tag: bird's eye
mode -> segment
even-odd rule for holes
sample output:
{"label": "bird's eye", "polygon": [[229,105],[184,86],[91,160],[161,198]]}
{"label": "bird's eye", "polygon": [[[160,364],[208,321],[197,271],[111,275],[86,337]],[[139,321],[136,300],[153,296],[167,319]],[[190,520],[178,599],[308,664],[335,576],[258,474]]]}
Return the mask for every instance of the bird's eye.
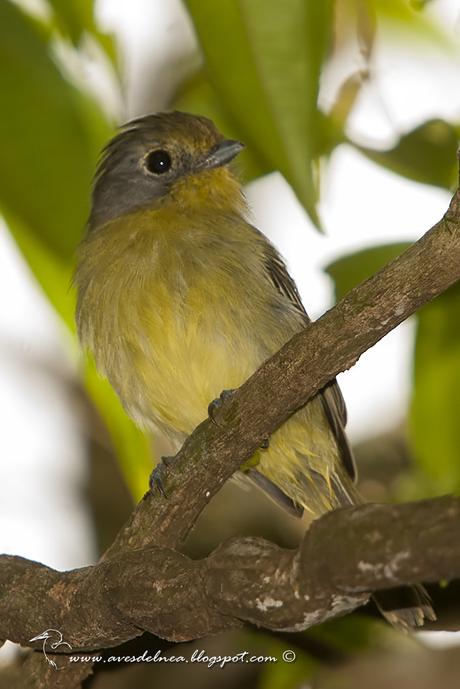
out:
{"label": "bird's eye", "polygon": [[147,155],[145,159],[145,166],[148,171],[154,174],[162,174],[166,172],[171,168],[172,162],[170,154],[165,150],[154,150]]}

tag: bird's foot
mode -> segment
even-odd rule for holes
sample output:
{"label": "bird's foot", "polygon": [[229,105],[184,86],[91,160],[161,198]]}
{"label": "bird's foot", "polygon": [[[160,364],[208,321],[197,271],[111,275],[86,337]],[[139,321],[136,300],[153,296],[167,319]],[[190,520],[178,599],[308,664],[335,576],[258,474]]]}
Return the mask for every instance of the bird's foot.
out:
{"label": "bird's foot", "polygon": [[208,407],[208,413],[209,417],[214,424],[221,427],[221,417],[224,405],[226,401],[230,399],[233,395],[235,391],[234,389],[226,389],[221,392],[220,396],[211,402]]}
{"label": "bird's foot", "polygon": [[173,456],[163,456],[151,473],[149,479],[149,485],[150,493],[154,494],[156,490],[165,498],[167,497],[165,486],[167,476],[169,467],[173,464],[175,457]]}
{"label": "bird's foot", "polygon": [[269,449],[270,443],[270,439],[268,436],[264,438],[263,439],[260,445],[260,449],[265,450]]}
{"label": "bird's foot", "polygon": [[254,469],[259,465],[260,461],[260,456],[259,451],[256,451],[253,456],[246,460],[239,468],[240,472],[246,473],[253,469]]}

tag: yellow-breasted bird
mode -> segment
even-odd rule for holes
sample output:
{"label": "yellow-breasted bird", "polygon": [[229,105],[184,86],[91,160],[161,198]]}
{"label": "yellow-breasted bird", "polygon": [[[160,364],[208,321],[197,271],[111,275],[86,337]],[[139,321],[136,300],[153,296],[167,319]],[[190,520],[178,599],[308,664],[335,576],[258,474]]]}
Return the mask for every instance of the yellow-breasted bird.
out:
{"label": "yellow-breasted bird", "polygon": [[[75,280],[78,290],[77,321],[81,341],[94,355],[97,366],[116,390],[128,414],[144,429],[159,430],[179,445],[206,416],[209,404],[225,389],[238,388],[263,362],[309,322],[294,282],[277,250],[247,219],[248,211],[240,185],[229,164],[244,145],[224,138],[208,118],[174,112],[146,116],[126,124],[105,149],[95,179],[87,234],[81,245]],[[266,450],[260,452],[242,468],[245,474],[294,515],[307,510],[314,516],[357,500],[353,458],[344,431],[347,410],[335,380],[273,434]],[[434,616],[428,596],[420,586],[381,598],[380,607],[391,623],[413,627]]]}

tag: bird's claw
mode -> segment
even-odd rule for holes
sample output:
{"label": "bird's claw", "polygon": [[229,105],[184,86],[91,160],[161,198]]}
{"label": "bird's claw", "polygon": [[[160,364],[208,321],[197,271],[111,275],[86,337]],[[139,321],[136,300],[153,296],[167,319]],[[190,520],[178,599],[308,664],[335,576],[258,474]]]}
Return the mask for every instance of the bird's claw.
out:
{"label": "bird's claw", "polygon": [[168,497],[164,486],[169,468],[176,457],[166,456],[161,458],[160,460],[149,476],[149,489],[152,494],[154,494],[156,489],[164,498]]}
{"label": "bird's claw", "polygon": [[211,402],[208,407],[208,415],[211,420],[215,425],[220,426],[219,420],[219,416],[222,410],[222,408],[225,402],[232,397],[235,391],[232,389],[226,389],[221,392],[220,396]]}
{"label": "bird's claw", "polygon": [[265,450],[269,449],[270,443],[270,439],[267,435],[262,441],[260,445],[260,449]]}

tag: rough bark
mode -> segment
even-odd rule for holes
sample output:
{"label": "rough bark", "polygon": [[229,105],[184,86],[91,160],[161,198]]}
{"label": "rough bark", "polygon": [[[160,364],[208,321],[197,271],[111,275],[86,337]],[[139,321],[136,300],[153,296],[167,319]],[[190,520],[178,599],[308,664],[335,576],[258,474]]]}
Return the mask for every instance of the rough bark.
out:
{"label": "rough bark", "polygon": [[420,581],[433,582],[460,578],[460,498],[445,497],[426,501],[397,505],[367,505],[337,510],[314,522],[296,550],[285,550],[259,537],[234,538],[222,544],[204,560],[194,561],[174,550],[158,546],[130,550],[96,565],[66,572],[59,572],[19,557],[5,556],[0,557],[0,588],[9,592],[0,601],[1,634],[26,646],[30,638],[51,625],[60,630],[75,652],[115,646],[146,631],[172,641],[186,641],[235,628],[246,622],[276,631],[300,631],[329,618],[346,613],[367,602],[370,592]]}

